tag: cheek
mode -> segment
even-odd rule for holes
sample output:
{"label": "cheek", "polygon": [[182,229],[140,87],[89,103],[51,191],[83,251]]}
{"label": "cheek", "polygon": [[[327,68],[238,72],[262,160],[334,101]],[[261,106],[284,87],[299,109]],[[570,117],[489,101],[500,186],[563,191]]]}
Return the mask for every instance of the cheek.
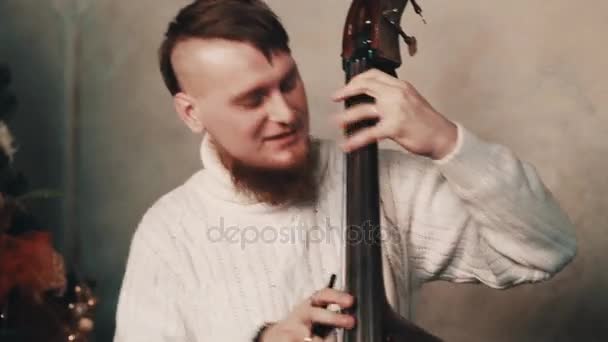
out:
{"label": "cheek", "polygon": [[259,140],[263,133],[264,125],[266,121],[264,113],[249,113],[248,117],[242,121],[241,132],[251,140]]}
{"label": "cheek", "polygon": [[239,150],[242,154],[245,151],[251,151],[249,153],[256,150],[259,144],[260,138],[262,135],[265,121],[263,115],[256,113],[237,113],[240,114],[225,120],[222,124],[223,128],[222,133],[225,141],[229,141],[232,149]]}
{"label": "cheek", "polygon": [[285,99],[288,105],[291,109],[295,110],[298,115],[301,116],[300,119],[304,119],[308,112],[307,100],[304,88],[298,87],[286,95],[285,94]]}

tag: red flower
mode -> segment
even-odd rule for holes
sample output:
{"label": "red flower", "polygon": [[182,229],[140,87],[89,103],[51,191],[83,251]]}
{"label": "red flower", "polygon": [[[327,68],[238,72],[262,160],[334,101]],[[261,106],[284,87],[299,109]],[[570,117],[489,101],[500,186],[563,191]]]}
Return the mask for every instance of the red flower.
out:
{"label": "red flower", "polygon": [[41,300],[44,293],[50,290],[64,290],[66,283],[63,258],[56,252],[52,246],[50,232],[30,232],[19,236],[13,236],[6,234],[0,234],[0,303],[2,303],[10,291],[16,287],[37,300]]}

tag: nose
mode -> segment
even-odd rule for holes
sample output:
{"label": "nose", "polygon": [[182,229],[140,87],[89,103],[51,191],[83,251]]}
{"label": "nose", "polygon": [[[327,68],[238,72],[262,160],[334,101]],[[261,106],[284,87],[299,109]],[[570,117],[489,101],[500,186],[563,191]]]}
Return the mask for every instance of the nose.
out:
{"label": "nose", "polygon": [[283,93],[279,92],[274,92],[271,97],[270,101],[268,103],[268,114],[269,120],[279,123],[288,125],[293,124],[296,120],[296,116],[295,111],[290,108]]}

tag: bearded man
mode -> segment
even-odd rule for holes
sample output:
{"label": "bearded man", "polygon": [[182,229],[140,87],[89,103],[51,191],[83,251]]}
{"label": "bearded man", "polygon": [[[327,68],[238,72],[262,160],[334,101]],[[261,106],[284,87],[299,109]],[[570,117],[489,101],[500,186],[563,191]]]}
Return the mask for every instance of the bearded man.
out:
{"label": "bearded man", "polygon": [[[573,226],[531,165],[519,160],[507,147],[485,141],[434,109],[410,84],[374,69],[360,74],[332,96],[336,102],[363,93],[375,98],[375,103],[354,106],[332,116],[338,130],[363,119],[378,119],[377,124],[348,137],[342,144],[310,138],[307,95],[296,63],[290,52],[287,33],[274,13],[260,0],[212,0],[195,2],[183,8],[169,26],[160,49],[160,70],[180,118],[194,133],[202,136],[201,152],[202,166],[190,179],[155,202],[144,215],[133,238],[118,306],[115,342],[222,341],[321,341],[310,332],[314,323],[350,330],[356,323],[352,316],[324,308],[329,304],[346,309],[357,299],[342,290],[343,225],[342,216],[344,154],[373,142],[391,139],[404,151],[380,151],[382,221],[397,231],[399,238],[386,241],[386,275],[391,303],[404,315],[411,313],[410,284],[440,279],[458,282],[479,282],[496,289],[549,279],[572,260],[577,250]],[[334,289],[324,288],[332,273],[339,279]]]}

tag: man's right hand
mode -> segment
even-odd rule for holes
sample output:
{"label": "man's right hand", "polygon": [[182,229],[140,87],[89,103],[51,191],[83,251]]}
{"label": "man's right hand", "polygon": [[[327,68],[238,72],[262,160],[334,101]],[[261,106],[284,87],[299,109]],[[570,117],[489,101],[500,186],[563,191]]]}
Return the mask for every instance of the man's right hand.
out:
{"label": "man's right hand", "polygon": [[[325,288],[316,292],[306,300],[296,306],[294,310],[283,320],[269,326],[261,337],[261,342],[284,342],[323,341],[323,339],[317,336],[311,336],[311,329],[314,324],[320,324],[333,327],[351,329],[355,324],[355,320],[351,315],[343,314],[331,311],[324,308],[330,304],[336,304],[342,309],[351,307],[354,302],[353,296],[343,291],[330,288]],[[313,339],[306,339],[308,337]]]}

